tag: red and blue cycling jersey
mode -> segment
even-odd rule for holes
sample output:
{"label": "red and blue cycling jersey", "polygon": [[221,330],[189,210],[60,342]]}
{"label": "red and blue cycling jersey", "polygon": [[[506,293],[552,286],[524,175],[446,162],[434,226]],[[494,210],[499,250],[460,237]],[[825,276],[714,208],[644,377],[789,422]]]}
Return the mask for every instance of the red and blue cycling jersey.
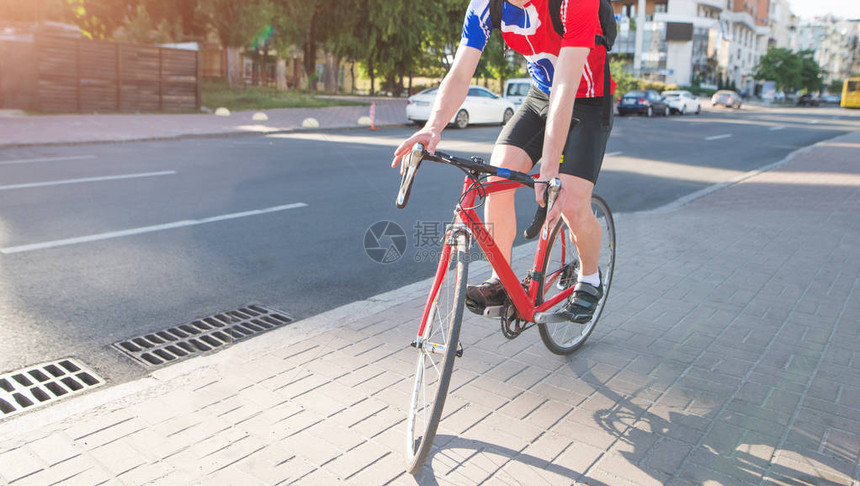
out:
{"label": "red and blue cycling jersey", "polygon": [[[595,45],[595,36],[602,34],[598,16],[599,0],[563,0],[561,4],[561,19],[565,29],[565,36],[560,36],[553,27],[547,0],[530,0],[521,9],[504,1],[500,27],[493,25],[489,10],[490,0],[471,0],[465,19],[461,44],[483,51],[493,29],[499,27],[506,45],[526,58],[529,73],[535,86],[549,94],[560,47],[585,47],[590,49],[583,71],[583,75],[576,98],[599,97],[604,95],[604,64],[607,60],[605,47]],[[614,92],[615,83],[610,80],[610,92]]]}

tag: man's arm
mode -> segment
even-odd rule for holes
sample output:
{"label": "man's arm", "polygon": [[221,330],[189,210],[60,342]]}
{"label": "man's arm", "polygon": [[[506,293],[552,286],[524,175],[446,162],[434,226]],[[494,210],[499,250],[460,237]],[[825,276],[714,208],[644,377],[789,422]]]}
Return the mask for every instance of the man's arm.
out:
{"label": "man's arm", "polygon": [[441,84],[428,120],[424,127],[439,133],[444,129],[466,98],[471,81],[481,56],[481,51],[472,47],[461,45],[458,49],[451,69],[446,75]]}
{"label": "man's arm", "polygon": [[430,116],[424,127],[402,143],[395,151],[392,167],[396,167],[404,156],[409,153],[415,143],[422,143],[429,152],[433,153],[441,138],[441,133],[448,123],[465,100],[474,73],[481,55],[481,51],[472,47],[461,45],[458,49],[451,69],[446,75],[441,84],[434,102]]}
{"label": "man's arm", "polygon": [[[576,96],[582,78],[583,70],[590,49],[586,47],[562,47],[555,68],[550,98],[541,163],[540,180],[547,180],[558,176],[560,160],[567,139]],[[543,197],[544,185],[536,185],[536,197],[539,203],[543,205]]]}

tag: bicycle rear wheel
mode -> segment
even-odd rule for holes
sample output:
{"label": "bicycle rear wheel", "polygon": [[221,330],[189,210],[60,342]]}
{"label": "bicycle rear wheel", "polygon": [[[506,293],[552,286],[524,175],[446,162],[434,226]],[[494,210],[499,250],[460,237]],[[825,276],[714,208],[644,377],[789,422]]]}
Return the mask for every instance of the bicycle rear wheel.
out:
{"label": "bicycle rear wheel", "polygon": [[[601,226],[602,233],[600,258],[598,264],[604,289],[604,294],[595,311],[593,317],[589,322],[581,324],[567,321],[556,323],[538,325],[541,338],[548,349],[555,354],[566,355],[572,353],[582,346],[594,329],[602,312],[611,286],[615,261],[615,226],[608,204],[600,196],[592,195],[592,210]],[[547,252],[542,271],[546,279],[537,300],[538,304],[550,299],[562,291],[576,284],[580,262],[578,254],[566,224],[561,219],[549,235],[547,246]],[[547,312],[558,312],[567,301],[563,300],[556,308]]]}
{"label": "bicycle rear wheel", "polygon": [[423,332],[418,337],[415,344],[418,353],[413,390],[408,414],[406,447],[409,474],[417,474],[423,466],[430,452],[440,420],[449,385],[455,358],[458,353],[460,328],[463,316],[468,266],[468,242],[466,234],[456,234],[452,244],[445,245],[425,310],[427,317]]}

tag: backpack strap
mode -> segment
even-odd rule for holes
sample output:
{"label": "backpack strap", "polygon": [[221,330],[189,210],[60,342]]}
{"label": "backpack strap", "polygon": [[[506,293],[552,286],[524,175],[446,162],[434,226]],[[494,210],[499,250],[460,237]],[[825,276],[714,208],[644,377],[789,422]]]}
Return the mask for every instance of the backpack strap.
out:
{"label": "backpack strap", "polygon": [[554,29],[560,36],[564,37],[565,29],[561,17],[562,0],[549,0],[548,3],[551,19]]}
{"label": "backpack strap", "polygon": [[494,28],[501,30],[501,22],[503,11],[503,6],[504,0],[489,0],[489,6],[490,18]]}

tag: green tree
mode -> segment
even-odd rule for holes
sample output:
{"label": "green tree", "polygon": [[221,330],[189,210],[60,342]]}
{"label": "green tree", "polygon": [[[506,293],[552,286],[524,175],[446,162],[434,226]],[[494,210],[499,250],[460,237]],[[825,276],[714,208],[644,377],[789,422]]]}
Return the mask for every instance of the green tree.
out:
{"label": "green tree", "polygon": [[202,40],[206,38],[206,26],[207,20],[200,6],[200,0],[137,0],[145,9],[155,25],[160,26],[166,23],[175,33],[171,41]]}
{"label": "green tree", "polygon": [[835,94],[840,94],[843,88],[844,80],[836,79],[827,84],[826,89],[828,93]]}
{"label": "green tree", "polygon": [[416,72],[421,75],[442,77],[449,69],[461,37],[465,11],[465,3],[460,0],[440,0],[431,3],[419,13],[424,17],[424,32],[421,50],[421,62],[416,68]]}
{"label": "green tree", "polygon": [[112,37],[117,28],[124,25],[129,15],[133,12],[137,2],[126,0],[66,0],[72,19],[81,30],[82,34],[86,37],[98,39],[107,39]]}
{"label": "green tree", "polygon": [[315,81],[317,51],[318,47],[324,40],[325,19],[322,13],[328,10],[335,14],[338,9],[331,9],[331,1],[326,0],[311,2],[304,0],[274,0],[274,14],[271,20],[275,30],[274,44],[278,51],[284,54],[290,47],[297,46],[301,48],[303,55],[303,70],[311,89],[315,89]]}
{"label": "green tree", "polygon": [[617,99],[628,92],[634,90],[642,89],[643,85],[642,80],[634,77],[632,73],[628,69],[628,65],[625,61],[616,58],[610,60],[610,69],[612,78],[616,84],[616,88],[615,95]]}
{"label": "green tree", "polygon": [[786,48],[771,47],[764,56],[761,57],[754,73],[754,78],[758,80],[769,80],[774,82],[777,89],[783,91],[793,91],[797,89],[801,82],[801,65],[800,58],[795,54]]}
{"label": "green tree", "polygon": [[822,70],[819,64],[815,60],[813,50],[802,51],[797,54],[800,60],[800,82],[799,87],[809,92],[818,92],[822,89],[824,85],[822,77]]}
{"label": "green tree", "polygon": [[525,71],[522,67],[522,56],[511,50],[505,49],[505,45],[500,33],[494,33],[490,38],[483,52],[478,66],[476,70],[476,77],[487,79],[499,79],[501,89],[504,89],[505,81],[513,77],[525,76]]}
{"label": "green tree", "polygon": [[217,34],[222,46],[226,49],[228,80],[230,86],[235,88],[241,85],[240,49],[248,45],[260,30],[264,28],[272,17],[273,7],[269,0],[200,0],[202,10],[207,16],[209,22]]}

